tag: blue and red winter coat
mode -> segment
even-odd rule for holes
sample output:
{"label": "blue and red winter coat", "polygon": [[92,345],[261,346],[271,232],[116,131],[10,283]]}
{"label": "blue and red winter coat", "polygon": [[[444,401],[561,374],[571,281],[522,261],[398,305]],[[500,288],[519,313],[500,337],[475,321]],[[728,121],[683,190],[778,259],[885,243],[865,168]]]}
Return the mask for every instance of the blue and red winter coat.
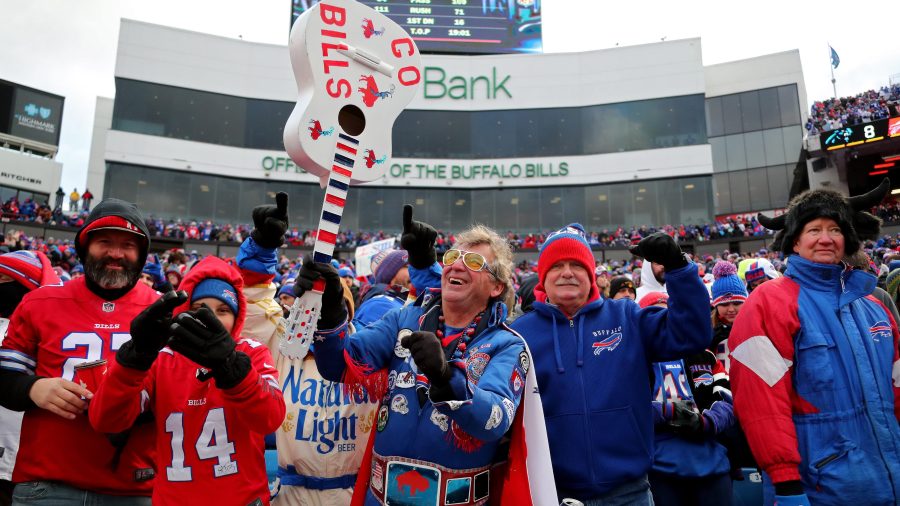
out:
{"label": "blue and red winter coat", "polygon": [[709,295],[699,276],[696,264],[692,264],[666,273],[666,285],[670,296],[668,309],[657,307],[641,308],[631,300],[597,298],[584,306],[571,319],[552,303],[536,302],[533,311],[517,319],[511,327],[523,335],[534,357],[534,367],[540,389],[558,495],[584,501],[607,493],[618,486],[643,477],[651,467],[654,450],[654,422],[649,381],[652,363],[680,358],[703,350],[712,340],[709,318]]}
{"label": "blue and red winter coat", "polygon": [[[735,410],[754,455],[772,483],[800,480],[811,504],[852,504],[883,505],[900,503],[900,368],[897,327],[886,308],[871,295],[877,279],[866,272],[845,270],[841,265],[820,264],[792,255],[784,277],[767,282],[755,289],[739,314],[728,341],[731,352],[730,378],[734,392]],[[771,503],[773,488],[767,485],[767,500]]]}
{"label": "blue and red winter coat", "polygon": [[[468,343],[462,357],[463,368],[453,367],[450,383],[456,400],[434,403],[425,395],[427,380],[415,367],[408,350],[400,346],[400,339],[411,331],[430,330],[424,322],[437,321],[440,309],[439,290],[433,289],[419,299],[421,304],[391,311],[379,320],[351,335],[346,334],[346,324],[336,329],[318,331],[315,346],[316,364],[324,379],[367,385],[371,396],[382,400],[375,429],[374,452],[382,456],[418,459],[456,470],[474,469],[491,464],[494,460],[500,440],[510,427],[523,392],[527,363],[521,360],[525,347],[523,340],[505,325],[506,307],[500,301],[490,305],[476,334]],[[380,504],[372,492],[368,489],[365,504]],[[387,374],[386,384],[378,381]]]}

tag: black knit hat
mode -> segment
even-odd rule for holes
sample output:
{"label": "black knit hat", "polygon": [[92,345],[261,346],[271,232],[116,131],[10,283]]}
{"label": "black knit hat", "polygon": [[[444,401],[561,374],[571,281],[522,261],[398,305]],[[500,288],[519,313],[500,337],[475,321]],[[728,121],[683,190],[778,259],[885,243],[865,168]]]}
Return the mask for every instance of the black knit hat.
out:
{"label": "black knit hat", "polygon": [[842,230],[845,243],[845,255],[851,255],[858,251],[862,240],[874,239],[878,237],[882,220],[865,211],[880,203],[890,190],[890,181],[886,177],[878,187],[865,194],[848,198],[836,191],[828,189],[820,189],[803,192],[792,199],[785,213],[772,219],[760,213],[757,220],[766,228],[778,231],[771,248],[782,251],[786,256],[794,253],[793,249],[795,241],[802,231],[805,224],[817,218],[829,218],[834,220]]}
{"label": "black knit hat", "polygon": [[623,288],[629,288],[633,291],[637,291],[635,289],[634,283],[629,277],[625,276],[614,277],[610,282],[609,293],[609,297],[612,298]]}

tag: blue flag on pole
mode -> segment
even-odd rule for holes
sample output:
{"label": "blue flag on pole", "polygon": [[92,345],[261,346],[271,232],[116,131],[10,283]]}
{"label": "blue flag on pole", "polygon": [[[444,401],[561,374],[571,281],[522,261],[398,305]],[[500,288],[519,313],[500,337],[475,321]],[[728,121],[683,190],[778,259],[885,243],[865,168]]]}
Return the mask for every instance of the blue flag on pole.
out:
{"label": "blue flag on pole", "polygon": [[835,69],[839,66],[840,62],[840,59],[838,55],[834,49],[829,45],[829,47],[831,54],[831,64]]}

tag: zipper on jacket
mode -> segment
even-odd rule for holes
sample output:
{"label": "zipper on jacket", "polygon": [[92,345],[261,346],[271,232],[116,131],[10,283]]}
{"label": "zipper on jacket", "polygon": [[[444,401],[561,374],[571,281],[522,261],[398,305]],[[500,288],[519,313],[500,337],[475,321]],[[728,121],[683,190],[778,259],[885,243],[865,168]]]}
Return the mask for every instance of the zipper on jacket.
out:
{"label": "zipper on jacket", "polygon": [[835,460],[843,454],[839,453],[836,453],[831,455],[824,458],[818,462],[814,464],[814,467],[819,470],[826,465],[831,462]]}
{"label": "zipper on jacket", "polygon": [[[584,423],[584,434],[588,437],[587,441],[589,442],[588,454],[590,455],[591,451],[590,446],[590,434],[588,418],[589,413],[586,397],[586,387],[583,375],[584,367],[575,367],[578,371],[581,388],[582,400],[584,415],[583,419]],[[596,480],[593,463],[589,461],[588,466],[590,470],[591,484],[596,484]],[[575,336],[575,332],[574,319],[569,319],[569,324],[572,335],[575,339],[577,344],[577,336]],[[579,351],[576,348],[576,356]]]}

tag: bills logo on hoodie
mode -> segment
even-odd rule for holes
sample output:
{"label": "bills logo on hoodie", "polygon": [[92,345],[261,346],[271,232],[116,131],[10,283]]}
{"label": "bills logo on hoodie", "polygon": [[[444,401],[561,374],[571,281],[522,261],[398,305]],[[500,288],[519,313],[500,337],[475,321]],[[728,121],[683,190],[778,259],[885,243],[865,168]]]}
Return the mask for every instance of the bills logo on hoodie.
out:
{"label": "bills logo on hoodie", "polygon": [[888,340],[892,340],[892,329],[889,323],[885,319],[877,322],[872,326],[869,329],[870,334],[874,342],[878,343],[883,338]]}
{"label": "bills logo on hoodie", "polygon": [[592,344],[594,356],[599,356],[604,351],[614,351],[622,341],[622,333],[614,333],[608,337],[600,340]]}

